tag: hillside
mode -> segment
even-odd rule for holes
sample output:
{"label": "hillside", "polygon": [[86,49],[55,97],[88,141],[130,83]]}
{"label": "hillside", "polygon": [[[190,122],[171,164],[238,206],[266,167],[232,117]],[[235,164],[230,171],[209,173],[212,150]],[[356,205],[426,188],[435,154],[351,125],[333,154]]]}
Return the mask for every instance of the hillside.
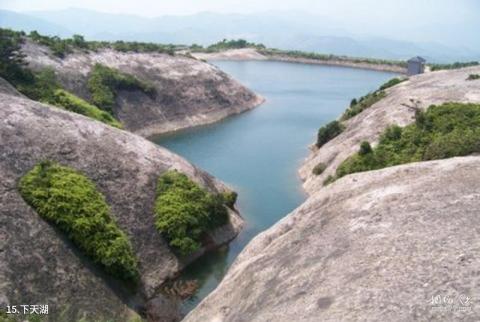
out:
{"label": "hillside", "polygon": [[[244,222],[234,210],[228,210],[228,223],[208,232],[204,237],[206,241],[198,251],[187,256],[181,256],[168,245],[164,234],[157,231],[154,221],[157,179],[168,170],[175,169],[185,174],[197,185],[212,194],[229,190],[222,183],[178,156],[136,135],[106,125],[83,116],[33,101],[20,94],[4,80],[0,78],[0,139],[1,143],[0,170],[2,181],[0,188],[0,278],[1,284],[0,301],[3,307],[19,303],[49,304],[51,320],[77,321],[82,318],[90,320],[126,321],[140,313],[154,319],[171,319],[176,317],[176,302],[166,297],[160,291],[164,282],[176,276],[180,270],[206,250],[226,243],[237,235]],[[76,177],[83,176],[98,190],[99,202],[108,205],[113,221],[131,243],[133,255],[138,261],[138,282],[127,282],[114,278],[72,241],[60,226],[42,219],[45,208],[31,208],[19,192],[25,181],[25,174],[35,167],[40,170],[46,160],[77,171]],[[58,204],[57,212],[82,202],[81,195],[86,189],[76,185],[80,182],[76,179],[62,189],[76,189],[72,201]],[[90,211],[95,204],[90,196],[85,207],[74,212],[75,216]],[[44,195],[38,191],[33,194],[33,200]],[[68,198],[67,192],[61,192],[60,198]],[[86,226],[86,220],[77,222]]]}
{"label": "hillside", "polygon": [[[184,321],[337,321],[341,320],[398,321],[451,321],[456,320],[475,321],[479,319],[478,285],[479,250],[476,246],[480,212],[479,178],[480,156],[475,155],[412,163],[348,175],[326,185],[324,180],[336,170],[343,161],[357,152],[362,141],[369,141],[375,147],[382,132],[393,123],[402,126],[415,122],[429,105],[449,102],[480,103],[480,83],[476,80],[467,80],[471,74],[479,74],[480,67],[435,72],[413,77],[386,90],[386,97],[344,122],[343,132],[319,148],[312,147],[311,154],[300,171],[309,197],[306,202],[275,225],[252,240],[238,257],[221,283]],[[324,171],[318,175],[311,172],[318,163],[324,163]],[[473,142],[476,151],[480,148],[477,136]]]}
{"label": "hillside", "polygon": [[123,124],[125,129],[143,136],[149,136],[214,122],[233,114],[239,113],[252,108],[262,103],[263,99],[247,89],[217,68],[201,61],[179,55],[174,56],[162,53],[147,53],[121,52],[106,48],[95,51],[76,50],[62,58],[53,55],[51,49],[27,39],[21,47],[29,68],[37,72],[47,68],[53,69],[58,80],[65,89],[88,101],[92,98],[87,85],[92,68],[97,64],[109,67],[137,78],[153,87],[155,95],[149,95],[137,90],[119,90],[116,96],[112,114]]}
{"label": "hillside", "polygon": [[[430,61],[442,62],[478,59],[480,45],[474,30],[478,29],[478,20],[473,13],[470,17],[462,16],[462,24],[455,19],[442,19],[442,25],[422,23],[420,12],[410,12],[411,22],[406,25],[399,16],[397,22],[389,21],[384,28],[374,28],[359,35],[357,30],[364,30],[368,24],[363,24],[355,27],[351,25],[355,19],[347,19],[344,15],[339,19],[327,14],[324,9],[320,12],[310,11],[284,10],[280,7],[274,10],[249,14],[204,12],[188,15],[166,15],[162,11],[157,18],[133,15],[131,11],[126,14],[101,12],[79,8],[71,8],[63,10],[19,12],[0,12],[0,26],[29,31],[36,30],[52,35],[66,36],[64,30],[84,35],[89,40],[108,40],[141,41],[190,45],[195,43],[205,45],[213,43],[225,38],[243,38],[275,48],[320,52],[343,55],[397,59],[407,59],[416,55],[424,56]],[[61,26],[53,32],[45,32],[51,30],[45,23]],[[352,8],[361,4],[350,4],[349,15],[357,12]],[[428,11],[434,16],[437,9],[430,7]],[[11,20],[8,16],[15,16],[15,20]],[[440,44],[440,38],[446,45]]]}

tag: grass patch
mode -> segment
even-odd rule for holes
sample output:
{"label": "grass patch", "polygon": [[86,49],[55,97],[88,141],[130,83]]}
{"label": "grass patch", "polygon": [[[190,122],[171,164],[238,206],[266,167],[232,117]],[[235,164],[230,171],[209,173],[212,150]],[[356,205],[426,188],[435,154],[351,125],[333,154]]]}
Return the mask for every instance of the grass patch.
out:
{"label": "grass patch", "polygon": [[417,111],[415,123],[402,128],[395,125],[386,129],[380,138],[378,146],[372,149],[368,142],[363,142],[359,152],[345,160],[336,170],[336,177],[339,178],[351,173],[373,170],[413,162],[448,158],[456,156],[463,156],[480,152],[480,105],[455,103],[447,103],[439,106],[430,106],[426,112]]}
{"label": "grass patch", "polygon": [[52,98],[46,102],[69,111],[86,116],[99,121],[107,124],[114,127],[122,128],[122,124],[117,120],[109,113],[100,109],[95,106],[90,104],[82,99],[62,89],[57,89],[54,93]]}
{"label": "grass patch", "polygon": [[473,80],[477,80],[480,79],[480,74],[470,74],[467,79],[469,81]]}
{"label": "grass patch", "polygon": [[317,135],[317,139],[316,146],[319,148],[343,132],[344,128],[344,126],[338,121],[336,120],[331,122],[320,128]]}
{"label": "grass patch", "polygon": [[138,275],[137,262],[131,245],[127,237],[117,225],[110,213],[110,209],[106,202],[104,197],[90,180],[82,174],[70,168],[46,161],[39,164],[21,178],[19,185],[19,191],[25,201],[45,220],[53,224],[66,234],[80,250],[81,250],[95,262],[99,264],[111,275],[124,280],[136,280]]}
{"label": "grass patch", "polygon": [[119,90],[139,90],[150,96],[155,95],[155,90],[153,86],[145,82],[140,80],[133,76],[119,71],[119,70],[96,63],[91,71],[87,82],[87,86],[91,94],[91,100],[93,104],[110,113],[113,113],[113,107],[115,103],[115,99]]}
{"label": "grass patch", "polygon": [[[213,194],[203,189],[185,175],[176,171],[169,171],[160,176],[157,186],[157,195],[154,212],[155,216],[155,225],[159,232],[163,234],[169,242],[169,245],[176,250],[182,255],[187,255],[199,249],[205,233],[225,224],[228,222],[228,212],[225,206],[226,201],[221,194]],[[226,202],[231,204],[233,197]]]}

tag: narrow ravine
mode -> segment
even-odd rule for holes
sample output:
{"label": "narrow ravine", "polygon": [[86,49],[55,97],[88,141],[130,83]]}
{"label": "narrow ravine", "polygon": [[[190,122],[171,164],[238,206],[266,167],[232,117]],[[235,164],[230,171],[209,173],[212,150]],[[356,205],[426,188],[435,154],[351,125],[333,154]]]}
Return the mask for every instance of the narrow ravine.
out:
{"label": "narrow ravine", "polygon": [[199,281],[200,287],[196,295],[185,302],[182,309],[185,314],[192,309],[216,287],[237,255],[250,240],[261,231],[271,226],[302,203],[305,198],[297,172],[301,162],[307,155],[309,146],[315,139],[316,132],[320,126],[338,117],[345,109],[352,98],[360,96],[375,89],[382,83],[396,75],[391,73],[348,68],[265,61],[217,61],[213,63],[248,87],[266,98],[266,103],[256,109],[209,126],[192,129],[154,139],[155,142],[177,153],[227,183],[240,194],[237,206],[246,220],[247,226],[237,239],[228,247],[206,256],[187,268],[183,275],[184,279],[195,279]]}

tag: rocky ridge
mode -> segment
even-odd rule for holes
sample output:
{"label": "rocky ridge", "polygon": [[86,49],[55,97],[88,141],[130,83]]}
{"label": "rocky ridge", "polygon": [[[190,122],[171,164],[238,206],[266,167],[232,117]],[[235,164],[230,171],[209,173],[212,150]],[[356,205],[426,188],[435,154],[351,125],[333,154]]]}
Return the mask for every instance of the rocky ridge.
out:
{"label": "rocky ridge", "polygon": [[215,122],[228,116],[248,110],[262,103],[263,99],[234,80],[228,75],[213,65],[182,55],[173,56],[161,53],[145,53],[121,52],[110,49],[101,49],[96,52],[76,50],[62,59],[54,56],[48,48],[26,39],[21,51],[26,55],[25,59],[33,70],[40,70],[48,67],[54,70],[60,82],[66,89],[87,100],[91,97],[86,85],[89,73],[94,64],[99,63],[132,75],[153,85],[157,95],[152,97],[140,91],[121,90],[117,96],[114,114],[124,125],[127,130],[143,136],[150,136]]}
{"label": "rocky ridge", "polygon": [[[167,170],[176,169],[186,174],[193,180],[213,192],[227,191],[227,187],[213,177],[192,165],[182,158],[138,136],[73,113],[33,101],[21,95],[4,80],[0,78],[0,174],[2,181],[0,188],[0,292],[1,306],[30,303],[49,304],[51,318],[72,321],[82,318],[124,321],[140,312],[155,316],[175,307],[157,292],[162,283],[178,274],[181,269],[205,251],[201,250],[191,256],[180,258],[171,251],[166,241],[154,227],[153,209],[156,183],[159,176]],[[39,217],[24,201],[18,192],[17,185],[20,178],[35,165],[44,160],[51,160],[78,170],[85,174],[105,196],[114,217],[120,227],[129,237],[139,261],[140,286],[137,292],[105,275],[99,267],[86,258],[58,231]],[[235,212],[231,210],[229,223],[213,232],[211,238],[213,247],[223,244],[236,237],[243,224],[243,219]]]}

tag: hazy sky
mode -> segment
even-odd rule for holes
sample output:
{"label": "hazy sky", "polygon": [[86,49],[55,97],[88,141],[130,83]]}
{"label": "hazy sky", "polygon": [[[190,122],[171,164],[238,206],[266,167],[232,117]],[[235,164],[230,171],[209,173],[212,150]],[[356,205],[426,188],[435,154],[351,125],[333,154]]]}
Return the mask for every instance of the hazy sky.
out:
{"label": "hazy sky", "polygon": [[0,0],[0,9],[19,11],[50,10],[56,10],[70,8],[82,8],[111,13],[131,14],[152,17],[166,15],[187,15],[207,11],[221,13],[255,13],[276,10],[302,12],[315,15],[326,21],[331,22],[331,26],[359,36],[369,36],[373,35],[396,39],[431,42],[441,42],[455,45],[480,47],[480,39],[477,35],[476,29],[480,29],[480,0],[167,0],[10,0]]}
{"label": "hazy sky", "polygon": [[366,21],[374,19],[379,19],[383,21],[389,21],[392,16],[396,20],[403,16],[406,24],[412,17],[449,17],[453,19],[467,15],[479,15],[480,1],[474,0],[384,0],[288,0],[162,0],[137,0],[133,1],[111,0],[0,0],[0,8],[18,11],[63,9],[70,7],[76,7],[114,13],[125,13],[149,16],[158,16],[168,14],[191,14],[203,11],[210,11],[226,13],[248,13],[272,10],[299,10],[319,14]]}

